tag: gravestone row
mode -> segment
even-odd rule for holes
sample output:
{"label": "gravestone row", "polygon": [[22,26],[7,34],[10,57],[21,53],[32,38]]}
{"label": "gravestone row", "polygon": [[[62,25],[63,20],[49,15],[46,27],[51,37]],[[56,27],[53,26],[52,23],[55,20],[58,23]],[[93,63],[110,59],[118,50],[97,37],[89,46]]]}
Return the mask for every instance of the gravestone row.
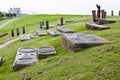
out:
{"label": "gravestone row", "polygon": [[[15,35],[15,31],[13,30],[11,30],[11,37],[14,37]],[[20,33],[19,28],[16,28],[16,35],[20,35]],[[26,31],[25,27],[22,27],[22,32],[24,35]]]}

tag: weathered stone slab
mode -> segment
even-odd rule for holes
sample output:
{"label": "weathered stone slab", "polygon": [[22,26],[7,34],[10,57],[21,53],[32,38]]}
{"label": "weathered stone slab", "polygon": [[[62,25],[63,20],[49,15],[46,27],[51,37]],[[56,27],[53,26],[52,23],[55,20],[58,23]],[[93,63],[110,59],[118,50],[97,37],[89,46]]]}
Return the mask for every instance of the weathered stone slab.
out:
{"label": "weathered stone slab", "polygon": [[20,35],[20,39],[21,41],[30,40],[31,39],[30,34],[22,34],[24,35]]}
{"label": "weathered stone slab", "polygon": [[43,36],[47,35],[47,32],[45,31],[36,31],[36,34],[39,36]]}
{"label": "weathered stone slab", "polygon": [[97,18],[94,20],[100,24],[104,24],[115,23],[116,21],[115,20],[105,19]]}
{"label": "weathered stone slab", "polygon": [[19,48],[17,52],[17,53],[13,66],[14,71],[20,70],[21,69],[25,67],[26,67],[37,64],[38,61],[36,49],[32,48]]}
{"label": "weathered stone slab", "polygon": [[76,31],[66,28],[62,28],[64,27],[56,29],[62,33],[74,33]]}
{"label": "weathered stone slab", "polygon": [[0,57],[0,66],[2,64],[3,58],[4,57]]}
{"label": "weathered stone slab", "polygon": [[62,34],[58,31],[56,30],[55,30],[47,30],[47,33],[51,35],[52,36],[57,36]]}
{"label": "weathered stone slab", "polygon": [[9,34],[7,33],[2,33],[4,34],[0,34],[0,38],[5,36]]}
{"label": "weathered stone slab", "polygon": [[109,29],[109,27],[107,26],[100,25],[93,23],[87,23],[86,25],[86,29],[91,30],[100,30]]}
{"label": "weathered stone slab", "polygon": [[66,20],[65,23],[69,23],[74,22],[73,20]]}
{"label": "weathered stone slab", "polygon": [[62,37],[62,46],[68,50],[72,52],[77,52],[83,49],[88,47],[100,45],[105,44],[111,43],[111,42],[106,40],[102,38],[91,34],[86,34],[74,33],[71,33],[67,34],[63,34]]}
{"label": "weathered stone slab", "polygon": [[45,58],[49,56],[55,55],[56,53],[56,51],[54,47],[52,46],[49,46],[45,47],[39,47],[38,50],[38,54],[39,58]]}

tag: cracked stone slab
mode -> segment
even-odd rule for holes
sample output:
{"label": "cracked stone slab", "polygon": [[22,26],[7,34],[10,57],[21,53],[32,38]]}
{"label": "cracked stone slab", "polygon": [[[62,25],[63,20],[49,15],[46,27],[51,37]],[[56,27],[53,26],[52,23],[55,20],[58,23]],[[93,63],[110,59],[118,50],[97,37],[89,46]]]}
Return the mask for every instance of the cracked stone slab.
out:
{"label": "cracked stone slab", "polygon": [[26,67],[37,64],[38,60],[37,56],[37,52],[35,48],[18,48],[15,60],[13,66],[14,71],[20,70],[21,69],[25,67]]}
{"label": "cracked stone slab", "polygon": [[111,43],[111,42],[102,38],[92,34],[88,34],[74,33],[70,33],[68,34],[63,34],[62,37],[62,46],[68,50],[69,51],[73,52],[77,52],[85,48],[92,47],[90,46],[95,46],[105,44]]}

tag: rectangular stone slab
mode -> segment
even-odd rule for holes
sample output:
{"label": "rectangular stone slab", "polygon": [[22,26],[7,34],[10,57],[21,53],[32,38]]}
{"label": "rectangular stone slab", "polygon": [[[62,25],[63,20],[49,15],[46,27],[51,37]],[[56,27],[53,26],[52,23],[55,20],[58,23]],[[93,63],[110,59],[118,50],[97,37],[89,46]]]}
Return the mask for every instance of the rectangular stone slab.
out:
{"label": "rectangular stone slab", "polygon": [[96,18],[95,21],[99,23],[100,24],[104,24],[115,23],[116,21],[115,20],[107,19]]}
{"label": "rectangular stone slab", "polygon": [[13,70],[16,71],[21,69],[25,67],[26,67],[37,64],[38,60],[37,56],[37,52],[35,48],[18,48],[18,49],[15,60],[13,66]]}
{"label": "rectangular stone slab", "polygon": [[100,25],[93,23],[87,23],[86,25],[86,29],[91,30],[100,30],[109,29],[109,27],[107,26]]}
{"label": "rectangular stone slab", "polygon": [[47,33],[51,35],[52,36],[57,36],[62,34],[58,31],[56,30],[55,30],[47,30]]}
{"label": "rectangular stone slab", "polygon": [[66,20],[65,23],[69,23],[74,22],[73,20]]}
{"label": "rectangular stone slab", "polygon": [[43,36],[47,35],[47,32],[45,31],[36,31],[36,34],[39,36]]}
{"label": "rectangular stone slab", "polygon": [[46,46],[42,47],[39,47],[38,50],[38,54],[39,58],[45,58],[49,56],[55,55],[56,54],[56,50],[55,49],[53,46]]}
{"label": "rectangular stone slab", "polygon": [[30,40],[31,39],[30,34],[22,34],[24,35],[20,35],[20,39],[21,41]]}
{"label": "rectangular stone slab", "polygon": [[102,38],[91,34],[88,34],[74,33],[73,34],[71,33],[67,34],[63,34],[62,37],[62,46],[68,50],[72,52],[77,52],[83,49],[88,47],[100,45],[105,44],[111,43],[111,42],[106,40]]}
{"label": "rectangular stone slab", "polygon": [[63,27],[56,29],[62,33],[74,33],[76,31],[66,28]]}

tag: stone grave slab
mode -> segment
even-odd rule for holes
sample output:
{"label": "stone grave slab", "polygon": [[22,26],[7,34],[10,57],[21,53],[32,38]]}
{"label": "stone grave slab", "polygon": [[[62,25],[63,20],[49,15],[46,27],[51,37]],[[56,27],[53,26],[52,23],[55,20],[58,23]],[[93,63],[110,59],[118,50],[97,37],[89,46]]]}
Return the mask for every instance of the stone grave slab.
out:
{"label": "stone grave slab", "polygon": [[117,21],[109,19],[96,18],[96,19],[94,20],[100,24],[104,24],[115,23]]}
{"label": "stone grave slab", "polygon": [[100,25],[93,23],[87,23],[86,25],[86,29],[91,30],[100,30],[109,29],[109,27],[107,26]]}
{"label": "stone grave slab", "polygon": [[52,46],[49,46],[45,47],[39,47],[38,50],[38,54],[39,58],[45,58],[49,56],[55,55],[56,53],[56,51],[54,47]]}
{"label": "stone grave slab", "polygon": [[2,64],[3,58],[4,57],[0,57],[0,66]]}
{"label": "stone grave slab", "polygon": [[37,56],[37,52],[36,49],[32,48],[18,48],[18,49],[15,60],[13,66],[13,70],[16,71],[21,69],[25,67],[26,67],[37,64],[38,60]]}
{"label": "stone grave slab", "polygon": [[73,20],[66,20],[65,23],[69,23],[74,22]]}
{"label": "stone grave slab", "polygon": [[46,31],[36,31],[36,35],[40,36],[44,36],[48,34],[47,33]]}
{"label": "stone grave slab", "polygon": [[51,35],[52,36],[58,36],[62,34],[58,31],[56,30],[55,30],[47,30],[47,33]]}
{"label": "stone grave slab", "polygon": [[9,34],[7,33],[2,33],[4,34],[0,34],[0,38],[5,36]]}
{"label": "stone grave slab", "polygon": [[67,34],[62,34],[62,46],[68,50],[72,52],[77,52],[83,49],[88,47],[100,45],[105,44],[111,43],[111,42],[104,39],[100,37],[96,36],[92,34],[88,34],[74,33],[71,33]]}
{"label": "stone grave slab", "polygon": [[31,38],[30,34],[22,34],[24,35],[20,35],[20,39],[21,41],[30,40]]}
{"label": "stone grave slab", "polygon": [[56,29],[62,33],[74,33],[76,31],[66,28],[63,27]]}

